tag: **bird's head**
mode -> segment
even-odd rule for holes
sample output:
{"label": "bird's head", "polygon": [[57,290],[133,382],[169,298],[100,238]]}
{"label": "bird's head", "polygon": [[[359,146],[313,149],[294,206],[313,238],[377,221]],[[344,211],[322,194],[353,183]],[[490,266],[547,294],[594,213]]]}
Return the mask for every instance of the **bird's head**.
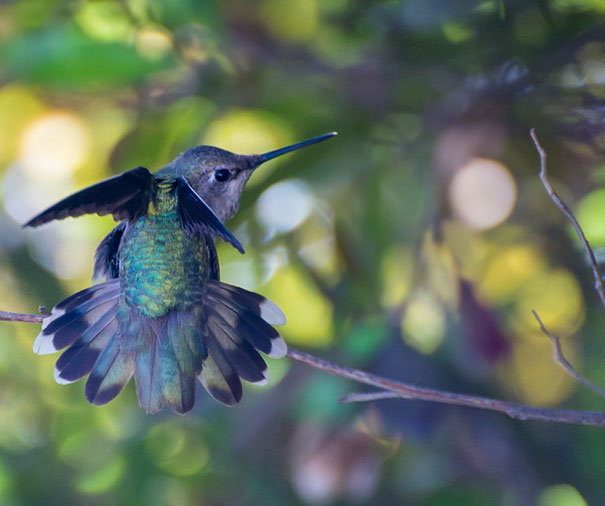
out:
{"label": "bird's head", "polygon": [[256,168],[267,161],[287,153],[327,139],[334,136],[337,132],[331,132],[296,144],[258,155],[240,155],[216,147],[203,145],[192,148],[182,153],[172,162],[157,174],[160,175],[183,176],[223,222],[230,218],[237,210],[240,198],[246,183]]}

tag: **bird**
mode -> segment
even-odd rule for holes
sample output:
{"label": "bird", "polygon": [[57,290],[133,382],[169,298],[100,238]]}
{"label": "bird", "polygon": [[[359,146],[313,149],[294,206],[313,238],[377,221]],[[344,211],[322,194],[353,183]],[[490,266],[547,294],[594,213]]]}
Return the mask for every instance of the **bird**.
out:
{"label": "bird", "polygon": [[42,328],[33,345],[35,354],[62,352],[54,368],[54,379],[61,384],[73,383],[87,376],[84,393],[90,404],[103,405],[114,399],[134,376],[138,403],[146,413],[155,413],[166,407],[178,414],[188,413],[194,406],[197,379],[212,397],[230,407],[242,399],[242,380],[262,385],[268,381],[267,366],[261,354],[277,358],[287,355],[287,345],[274,326],[285,324],[285,316],[277,305],[261,295],[220,281],[220,268],[214,240],[219,237],[244,254],[243,246],[224,224],[237,210],[245,185],[254,171],[263,163],[290,152],[332,138],[337,132],[330,132],[298,143],[258,155],[242,155],[202,144],[184,152],[154,174],[144,167],[138,167],[78,191],[46,209],[25,223],[23,227],[37,227],[50,221],[87,214],[110,215],[119,223],[100,243],[95,253],[93,281],[100,281],[60,301],[42,323]]}

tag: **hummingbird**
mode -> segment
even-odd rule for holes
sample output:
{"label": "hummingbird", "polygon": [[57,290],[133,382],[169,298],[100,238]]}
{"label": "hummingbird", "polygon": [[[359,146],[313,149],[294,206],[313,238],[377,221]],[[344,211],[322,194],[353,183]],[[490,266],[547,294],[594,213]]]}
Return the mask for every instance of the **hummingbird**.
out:
{"label": "hummingbird", "polygon": [[100,243],[95,254],[93,279],[102,281],[72,295],[57,304],[43,321],[41,330],[34,343],[34,353],[47,354],[64,350],[55,364],[54,377],[59,384],[72,383],[86,376],[85,395],[90,404],[103,405],[114,399],[134,375],[139,405],[148,413],[155,413],[167,405],[174,413],[185,414],[191,410],[195,401],[196,378],[213,398],[227,405],[234,405],[242,399],[242,380],[262,385],[268,381],[267,366],[260,353],[276,358],[286,356],[287,345],[273,325],[285,324],[285,316],[277,305],[261,295],[220,281],[220,267],[214,241],[218,236],[244,254],[243,246],[224,224],[237,210],[244,187],[255,169],[267,161],[295,150],[326,140],[337,133],[332,132],[260,155],[240,155],[212,146],[201,145],[183,152],[170,163],[153,174],[145,167],[138,167],[90,186],[63,199],[28,221],[23,227],[36,227],[50,221],[87,214],[110,215],[120,223]]}

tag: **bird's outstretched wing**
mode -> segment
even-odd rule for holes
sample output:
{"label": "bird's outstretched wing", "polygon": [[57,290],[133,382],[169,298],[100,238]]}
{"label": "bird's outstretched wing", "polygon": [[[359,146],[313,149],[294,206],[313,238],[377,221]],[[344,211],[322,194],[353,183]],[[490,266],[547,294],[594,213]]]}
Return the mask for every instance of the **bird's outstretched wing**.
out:
{"label": "bird's outstretched wing", "polygon": [[108,179],[79,191],[55,204],[36,216],[26,223],[23,227],[35,227],[48,222],[69,217],[77,217],[85,214],[112,215],[116,221],[126,220],[133,221],[139,218],[147,212],[149,203],[153,197],[156,190],[156,181],[152,174],[144,167],[138,167],[119,175]]}
{"label": "bird's outstretched wing", "polygon": [[176,188],[178,207],[178,213],[183,229],[189,234],[203,234],[218,237],[233,245],[240,253],[244,253],[243,247],[237,239],[223,224],[208,205],[204,201],[193,189],[184,177],[179,177],[176,182]]}
{"label": "bird's outstretched wing", "polygon": [[119,253],[121,240],[126,229],[127,222],[123,221],[109,232],[97,247],[94,256],[93,281],[97,281],[115,279],[119,277]]}

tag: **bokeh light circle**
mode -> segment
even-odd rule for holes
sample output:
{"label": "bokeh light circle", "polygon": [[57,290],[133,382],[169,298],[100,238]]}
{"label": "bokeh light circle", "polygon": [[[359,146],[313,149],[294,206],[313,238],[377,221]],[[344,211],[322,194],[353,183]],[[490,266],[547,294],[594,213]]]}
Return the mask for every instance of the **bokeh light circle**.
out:
{"label": "bokeh light circle", "polygon": [[508,168],[495,160],[480,158],[473,158],[458,170],[454,176],[449,188],[449,201],[455,213],[465,224],[474,229],[481,230],[490,229],[503,222],[511,213],[515,205],[517,197],[517,190],[515,181]]}

